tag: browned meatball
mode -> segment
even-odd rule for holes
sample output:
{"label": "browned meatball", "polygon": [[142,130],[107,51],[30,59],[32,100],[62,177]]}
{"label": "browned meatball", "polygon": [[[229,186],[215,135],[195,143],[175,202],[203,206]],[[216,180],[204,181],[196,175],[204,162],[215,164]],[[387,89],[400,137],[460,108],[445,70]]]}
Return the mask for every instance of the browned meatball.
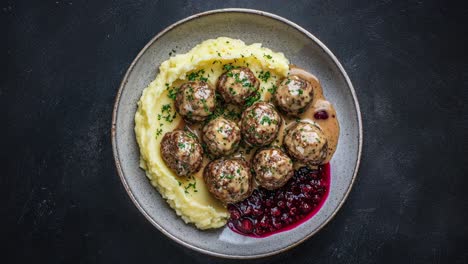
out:
{"label": "browned meatball", "polygon": [[282,151],[280,149],[272,148],[260,150],[255,154],[253,161],[253,168],[255,172],[257,182],[263,187],[269,190],[273,190],[281,187],[293,176],[294,172],[292,160]]}
{"label": "browned meatball", "polygon": [[273,105],[265,102],[257,102],[245,110],[243,113],[241,121],[241,130],[244,141],[251,145],[256,146],[265,146],[271,143],[276,139],[279,129],[280,125],[282,121],[281,117],[276,110]]}
{"label": "browned meatball", "polygon": [[276,91],[274,95],[274,100],[279,109],[290,115],[297,115],[303,113],[310,105],[313,100],[313,88],[311,84],[307,81],[302,79],[297,76],[290,76],[285,78],[280,82]]}
{"label": "browned meatball", "polygon": [[295,124],[292,128],[288,130],[284,138],[284,145],[288,153],[297,160],[310,165],[320,165],[325,159],[327,155],[327,150],[328,144],[327,139],[321,129],[316,125],[309,122],[302,121]]}
{"label": "browned meatball", "polygon": [[260,82],[258,80],[250,69],[245,67],[235,68],[229,71],[224,73],[219,77],[217,85],[217,90],[223,98],[225,102],[240,105],[244,104],[245,100],[256,93],[259,87]]}
{"label": "browned meatball", "polygon": [[162,157],[168,167],[174,171],[179,176],[186,176],[196,172],[201,168],[203,157],[203,150],[196,136],[193,134],[180,130],[176,130],[171,132],[166,133],[162,139],[161,144],[161,151]]}
{"label": "browned meatball", "polygon": [[212,120],[204,126],[203,131],[203,136],[202,138],[211,154],[216,156],[227,155],[231,154],[237,150],[241,137],[240,129],[235,122],[226,119],[222,117],[217,118]]}
{"label": "browned meatball", "polygon": [[209,190],[214,196],[216,198],[226,204],[229,203],[233,203],[241,201],[250,196],[253,189],[252,182],[252,176],[247,162],[241,158],[234,158],[230,159],[220,159],[212,161],[205,167],[203,177],[204,175],[204,180]]}
{"label": "browned meatball", "polygon": [[178,113],[185,119],[192,122],[201,121],[205,120],[206,118],[214,112],[216,106],[215,93],[215,89],[209,84],[203,81],[191,81],[181,85],[177,94],[175,102],[175,106]]}

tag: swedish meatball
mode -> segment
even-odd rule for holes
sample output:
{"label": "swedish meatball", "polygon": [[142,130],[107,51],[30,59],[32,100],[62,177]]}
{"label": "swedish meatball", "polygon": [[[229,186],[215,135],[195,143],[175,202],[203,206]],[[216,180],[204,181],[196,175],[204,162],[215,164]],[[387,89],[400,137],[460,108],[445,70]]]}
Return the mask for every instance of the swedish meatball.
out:
{"label": "swedish meatball", "polygon": [[240,105],[244,103],[247,98],[255,94],[259,87],[260,83],[253,73],[250,69],[245,67],[235,68],[229,71],[224,73],[219,77],[217,85],[217,92],[221,95],[225,102]]}
{"label": "swedish meatball", "polygon": [[166,133],[162,139],[161,144],[161,151],[162,157],[167,166],[175,172],[179,176],[186,176],[196,172],[201,168],[203,157],[203,150],[196,136],[190,133],[180,130],[176,130],[171,132]]}
{"label": "swedish meatball", "polygon": [[313,88],[311,84],[307,81],[302,79],[297,76],[290,76],[283,79],[279,84],[274,95],[274,101],[280,110],[288,114],[293,115],[297,115],[303,113],[310,105],[313,100]]}
{"label": "swedish meatball", "polygon": [[247,162],[241,158],[234,158],[230,159],[218,159],[211,162],[205,167],[203,175],[204,179],[209,191],[213,194],[214,197],[226,204],[229,203],[233,203],[241,201],[250,196],[253,189],[252,182],[253,177],[252,176]]}
{"label": "swedish meatball", "polygon": [[273,105],[265,102],[257,102],[245,110],[243,113],[241,121],[241,130],[244,141],[251,145],[256,146],[264,146],[269,144],[273,142],[277,136],[279,129],[280,125],[282,121],[281,117],[276,110]]}
{"label": "swedish meatball", "polygon": [[269,190],[273,190],[281,187],[293,176],[294,172],[292,160],[282,151],[276,148],[269,148],[260,150],[256,153],[252,162],[255,173],[255,177],[258,183],[264,188]]}
{"label": "swedish meatball", "polygon": [[321,129],[316,125],[309,122],[302,121],[295,124],[292,128],[288,130],[284,138],[284,145],[289,155],[301,162],[311,165],[320,165],[326,159],[328,144],[327,139]]}
{"label": "swedish meatball", "polygon": [[210,153],[216,156],[227,155],[231,154],[236,151],[240,141],[241,137],[240,129],[235,122],[226,119],[222,117],[217,118],[212,120],[207,124],[203,128],[203,136],[202,138],[206,145]]}
{"label": "swedish meatball", "polygon": [[205,120],[208,116],[212,114],[216,107],[215,90],[211,85],[206,82],[202,81],[191,81],[181,85],[178,91],[175,102],[175,106],[178,113],[185,119],[192,122],[201,121]]}

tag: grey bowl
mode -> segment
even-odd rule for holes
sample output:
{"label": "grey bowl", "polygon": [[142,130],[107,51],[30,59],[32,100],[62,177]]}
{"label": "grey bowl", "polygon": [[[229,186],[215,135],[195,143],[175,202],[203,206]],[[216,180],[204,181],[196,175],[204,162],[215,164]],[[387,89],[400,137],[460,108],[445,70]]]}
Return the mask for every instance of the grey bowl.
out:
{"label": "grey bowl", "polygon": [[[122,82],[116,98],[112,123],[112,143],[117,170],[123,184],[131,199],[144,216],[160,231],[178,243],[200,252],[220,257],[235,258],[256,258],[280,253],[297,245],[313,235],[332,219],[344,202],[354,182],[359,164],[362,145],[362,127],[359,106],[351,81],[337,59],[326,46],[310,33],[294,23],[276,15],[255,10],[243,9],[221,9],[202,13],[184,19],[168,27],[153,38],[140,52],[130,66]],[[141,93],[156,76],[159,65],[166,59],[173,48],[177,46],[177,53],[184,53],[203,40],[224,36],[241,39],[248,44],[259,42],[275,51],[282,51],[291,62],[309,70],[317,76],[323,85],[325,95],[335,106],[341,126],[340,138],[337,150],[331,162],[331,181],[330,194],[320,211],[311,219],[292,230],[261,239],[242,236],[234,233],[227,228],[207,231],[197,230],[194,226],[185,224],[166,203],[152,186],[139,166],[139,152],[134,133],[134,116]]]}

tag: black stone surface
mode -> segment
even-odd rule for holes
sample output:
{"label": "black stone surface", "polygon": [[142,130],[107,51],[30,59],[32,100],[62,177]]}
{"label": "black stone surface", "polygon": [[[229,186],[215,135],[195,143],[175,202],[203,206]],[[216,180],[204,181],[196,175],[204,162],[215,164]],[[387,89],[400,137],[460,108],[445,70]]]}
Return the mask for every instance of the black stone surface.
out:
{"label": "black stone surface", "polygon": [[308,241],[286,253],[251,263],[468,263],[468,164],[467,143],[468,65],[467,8],[461,2],[437,1],[250,1],[99,1],[44,1],[3,1],[0,5],[0,21],[2,26],[0,95],[1,127],[0,219],[2,263],[205,263],[234,262],[205,256],[181,247],[156,230],[138,211],[125,193],[114,168],[110,137],[111,114],[115,95],[125,71],[140,49],[163,28],[191,14],[222,7],[248,7],[272,12],[292,20],[319,37],[340,59],[354,84],[361,106],[364,129],[364,143],[362,161],[357,181],[346,203],[334,220]]}

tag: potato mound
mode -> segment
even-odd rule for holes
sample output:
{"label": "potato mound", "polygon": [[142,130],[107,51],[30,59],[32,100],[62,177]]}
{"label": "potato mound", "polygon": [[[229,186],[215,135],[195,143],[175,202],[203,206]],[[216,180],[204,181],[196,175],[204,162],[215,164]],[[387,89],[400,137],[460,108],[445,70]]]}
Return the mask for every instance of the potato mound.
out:
{"label": "potato mound", "polygon": [[246,45],[243,41],[224,37],[219,38],[207,40],[196,46],[187,53],[174,56],[162,63],[156,78],[144,91],[138,103],[138,109],[135,116],[135,131],[141,154],[140,167],[144,169],[153,186],[157,188],[161,195],[186,223],[193,223],[198,229],[218,228],[225,225],[229,216],[228,210],[208,192],[200,172],[190,177],[179,177],[167,167],[162,159],[160,149],[160,142],[164,134],[175,129],[181,121],[181,117],[175,112],[174,101],[176,90],[183,82],[195,79],[203,79],[215,86],[219,76],[226,70],[236,66],[249,67],[261,82],[260,89],[262,98],[269,90],[274,89],[275,82],[288,74],[289,63],[282,53],[276,53],[258,43]]}

